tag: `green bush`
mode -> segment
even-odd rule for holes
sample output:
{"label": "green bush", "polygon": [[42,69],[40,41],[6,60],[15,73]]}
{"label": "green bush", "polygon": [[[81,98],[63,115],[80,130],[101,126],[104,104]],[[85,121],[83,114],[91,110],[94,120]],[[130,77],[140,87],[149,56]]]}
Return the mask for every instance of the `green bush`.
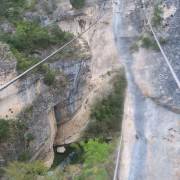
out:
{"label": "green bush", "polygon": [[108,134],[113,134],[117,132],[120,132],[121,126],[121,122],[123,114],[125,87],[126,89],[126,81],[124,76],[120,75],[119,75],[115,77],[114,82],[114,89],[111,94],[101,100],[96,102],[92,108],[91,113],[91,119],[92,119],[88,125],[87,129],[85,130],[84,135],[86,137],[98,137],[107,138]]}
{"label": "green bush", "polygon": [[79,176],[75,177],[75,180],[107,180],[111,179],[105,167],[101,165],[97,166],[99,165],[89,168],[83,169],[83,170]]}
{"label": "green bush", "polygon": [[18,22],[16,25],[16,32],[12,35],[10,35],[7,41],[11,46],[21,52],[25,52],[27,54],[32,53],[38,49],[43,49],[47,48],[52,45],[61,44],[68,41],[72,38],[72,34],[62,31],[58,26],[54,26],[48,30],[47,28],[43,27],[36,23],[28,21],[21,21],[23,22]]}
{"label": "green bush", "polygon": [[[156,42],[153,36],[153,35],[148,32],[146,33],[143,34],[145,35],[140,36],[138,41],[133,44],[132,45],[130,48],[131,51],[134,52],[138,51],[139,49],[139,47],[144,47],[142,48],[150,49],[158,51],[160,50],[159,47]],[[159,41],[161,45],[163,45],[167,43],[167,39],[163,38],[164,37],[159,37]]]}
{"label": "green bush", "polygon": [[53,25],[50,29],[51,40],[50,40],[52,44],[64,44],[62,43],[67,42],[69,41],[73,38],[73,34],[72,34],[68,32],[62,31],[57,25]]}
{"label": "green bush", "polygon": [[17,60],[17,64],[16,68],[18,72],[22,72],[26,70],[38,62],[38,60],[32,57],[30,58],[26,57],[26,55],[22,53],[21,53],[17,50],[14,48],[12,48],[12,51]]}
{"label": "green bush", "polygon": [[154,11],[153,16],[151,22],[152,20],[152,25],[155,27],[157,27],[161,25],[162,23],[163,17],[162,19],[163,9],[158,5],[156,5],[154,9]]}
{"label": "green bush", "polygon": [[110,145],[104,142],[101,142],[97,139],[93,140],[91,139],[89,140],[87,141],[89,142],[85,142],[81,143],[82,148],[83,146],[84,152],[84,161],[85,165],[90,166],[97,165],[95,164],[101,163],[105,163],[108,158],[108,157],[110,150]]}
{"label": "green bush", "polygon": [[10,125],[8,121],[3,119],[0,119],[0,141],[7,139],[9,137],[10,129]]}
{"label": "green bush", "polygon": [[167,39],[162,37],[160,37],[159,40],[160,44],[163,45],[167,43]]}
{"label": "green bush", "polygon": [[[6,33],[0,32],[0,40],[5,42],[11,46],[11,49],[17,60],[17,68],[18,72],[21,72],[26,70],[38,62],[39,61],[30,54],[34,53],[38,50],[40,50],[48,48],[52,45],[60,45],[72,39],[73,35],[70,33],[62,31],[59,27],[54,25],[50,29],[41,27],[41,26],[36,23],[25,21],[21,22],[16,23],[16,31],[13,35]],[[39,69],[43,70],[45,69],[42,65]]]}
{"label": "green bush", "polygon": [[25,135],[25,140],[29,142],[34,140],[34,138],[33,134],[29,133]]}
{"label": "green bush", "polygon": [[85,4],[85,0],[70,0],[70,2],[74,8],[78,9],[82,8]]}
{"label": "green bush", "polygon": [[139,47],[137,43],[135,43],[130,46],[130,50],[133,52],[135,52],[139,51]]}
{"label": "green bush", "polygon": [[37,49],[42,48],[46,48],[49,46],[50,42],[50,36],[46,28],[44,28],[40,26],[36,23],[31,22],[27,21],[23,21],[18,23],[17,22],[16,31],[10,38],[8,42],[10,44],[15,48],[20,51],[29,52],[29,53]]}
{"label": "green bush", "polygon": [[0,19],[4,19],[6,18],[9,22],[16,23],[18,21],[23,19],[23,12],[28,9],[33,9],[36,3],[36,0],[1,0],[0,3],[1,1],[0,12]]}
{"label": "green bush", "polygon": [[8,178],[8,179],[17,180],[33,180],[37,179],[37,176],[40,175],[45,175],[47,171],[47,168],[39,161],[34,161],[36,162],[29,163],[17,162],[13,162],[9,164],[7,168],[5,168],[5,173]]}
{"label": "green bush", "polygon": [[24,132],[26,128],[25,124],[19,120],[9,119],[10,120],[0,119],[0,141],[9,141],[13,140],[13,139],[18,137],[22,138],[24,134]]}
{"label": "green bush", "polygon": [[150,48],[152,45],[152,40],[148,37],[144,37],[146,36],[142,37],[141,42],[142,43],[141,46],[145,48]]}
{"label": "green bush", "polygon": [[31,157],[29,152],[27,151],[25,151],[21,153],[18,158],[18,161],[25,162],[29,161],[30,157]]}
{"label": "green bush", "polygon": [[[0,32],[0,41],[2,41],[10,45],[12,51],[17,60],[17,70],[18,72],[22,72],[26,70],[38,62],[38,59],[35,58],[31,55],[33,54],[39,50],[43,50],[53,45],[59,45],[59,46],[70,40],[73,36],[71,33],[62,31],[58,26],[54,25],[52,27],[48,28],[42,27],[38,24],[34,22],[26,21],[19,21],[15,23],[16,29],[15,33],[11,34]],[[43,70],[45,69],[42,65],[39,69]]]}
{"label": "green bush", "polygon": [[[27,58],[25,55],[26,54],[21,53],[17,50],[13,48],[12,47],[12,51],[15,56],[17,60],[17,64],[16,68],[18,72],[22,72],[26,70],[37,63],[38,63],[38,60],[32,57]],[[37,71],[38,71],[44,75],[44,83],[49,86],[54,84],[55,80],[55,78],[56,72],[50,69],[47,64],[42,64],[44,65],[40,65],[38,69],[37,67]]]}
{"label": "green bush", "polygon": [[145,36],[142,36],[141,39],[141,47],[148,49],[159,50],[159,48],[154,38],[155,37],[153,37],[149,35]]}
{"label": "green bush", "polygon": [[49,69],[44,76],[44,83],[49,86],[53,85],[55,82],[55,77],[56,73],[52,70]]}
{"label": "green bush", "polygon": [[78,175],[75,179],[79,180],[90,179],[88,180],[94,179],[105,180],[112,179],[109,177],[109,173],[106,168],[107,165],[110,161],[110,155],[112,147],[110,146],[113,144],[109,144],[101,141],[97,139],[91,139],[87,141],[89,142],[82,142],[81,145],[84,151],[83,156],[84,160],[83,165],[83,167],[79,176]]}
{"label": "green bush", "polygon": [[23,11],[26,4],[26,1],[24,0],[1,0],[0,9],[0,17],[3,18],[7,18],[9,20],[15,20],[19,19],[20,16]]}

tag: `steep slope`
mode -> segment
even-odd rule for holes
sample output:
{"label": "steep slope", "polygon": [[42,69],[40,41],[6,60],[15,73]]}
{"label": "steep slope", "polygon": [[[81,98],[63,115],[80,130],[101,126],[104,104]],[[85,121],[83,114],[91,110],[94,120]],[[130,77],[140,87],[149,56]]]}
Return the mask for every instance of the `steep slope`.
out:
{"label": "steep slope", "polygon": [[[132,51],[132,47],[134,43],[138,42],[141,36],[148,32],[148,28],[144,14],[142,2],[129,0],[128,1],[120,0],[114,3],[114,30],[117,46],[122,60],[126,70],[128,85],[123,126],[123,148],[119,175],[120,179],[136,179],[141,180],[164,179],[179,179],[179,165],[180,163],[178,158],[179,154],[180,130],[180,99],[179,90],[160,52],[150,47],[146,48],[139,47],[140,50]],[[167,38],[167,42],[163,46],[179,78],[179,66],[178,62],[179,56],[179,50],[180,46],[176,39],[180,36],[178,15],[180,11],[177,1],[164,1],[164,6],[155,1],[145,1],[146,12],[148,17],[152,17],[154,6],[161,5],[164,12],[163,14],[169,14],[163,21],[164,25],[159,23],[160,27],[155,28],[159,38],[162,36]],[[171,11],[167,13],[167,9],[176,9]]]}

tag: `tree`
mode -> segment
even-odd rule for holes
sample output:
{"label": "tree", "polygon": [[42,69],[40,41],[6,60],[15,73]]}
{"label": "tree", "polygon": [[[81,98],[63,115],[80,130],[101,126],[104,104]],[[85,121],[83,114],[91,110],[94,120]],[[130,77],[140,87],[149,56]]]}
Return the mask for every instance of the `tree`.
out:
{"label": "tree", "polygon": [[106,162],[110,149],[110,148],[109,144],[105,143],[106,142],[101,142],[97,139],[93,140],[94,139],[90,139],[86,144],[85,142],[81,143],[81,144],[84,150],[84,161],[85,165],[90,166],[92,166],[99,163],[103,163]]}
{"label": "tree", "polygon": [[93,179],[102,180],[106,180],[110,179],[106,167],[107,163],[109,163],[109,156],[111,148],[110,144],[108,144],[97,139],[93,140],[94,139],[91,139],[87,142],[82,142],[81,145],[83,147],[84,151],[84,165],[80,175],[75,177],[75,180],[82,180],[86,179],[87,180],[95,180]]}

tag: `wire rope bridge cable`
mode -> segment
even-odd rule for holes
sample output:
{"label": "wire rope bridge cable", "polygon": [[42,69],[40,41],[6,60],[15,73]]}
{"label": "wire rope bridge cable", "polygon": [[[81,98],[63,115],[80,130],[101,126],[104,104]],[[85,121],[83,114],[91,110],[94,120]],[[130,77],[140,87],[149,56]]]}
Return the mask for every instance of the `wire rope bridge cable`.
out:
{"label": "wire rope bridge cable", "polygon": [[180,90],[180,81],[170,62],[165,52],[164,51],[164,50],[161,45],[161,43],[160,43],[158,38],[155,32],[151,23],[151,21],[148,17],[146,13],[145,5],[144,0],[140,1],[142,2],[143,9],[145,17],[147,21],[148,27],[149,25],[150,30],[152,33],[157,45],[158,45],[159,49],[160,49],[161,53],[162,54],[167,65],[173,77],[173,78],[177,85]]}
{"label": "wire rope bridge cable", "polygon": [[[47,61],[48,60],[56,54],[63,50],[64,48],[68,46],[81,37],[92,28],[103,18],[105,14],[103,14],[103,12],[97,17],[97,18],[94,23],[93,23],[85,30],[77,36],[73,38],[73,39],[66,43],[62,46],[56,50],[48,56],[40,61],[39,62],[28,69],[21,74],[17,76],[8,82],[1,86],[0,87],[0,91],[4,90],[5,89],[12,84],[30,72],[40,65]],[[106,0],[102,6],[103,11],[104,10],[105,4],[106,2]]]}
{"label": "wire rope bridge cable", "polygon": [[120,161],[121,155],[122,145],[123,137],[121,134],[120,139],[120,141],[119,142],[117,154],[115,167],[114,172],[113,180],[118,180],[119,178],[119,171]]}

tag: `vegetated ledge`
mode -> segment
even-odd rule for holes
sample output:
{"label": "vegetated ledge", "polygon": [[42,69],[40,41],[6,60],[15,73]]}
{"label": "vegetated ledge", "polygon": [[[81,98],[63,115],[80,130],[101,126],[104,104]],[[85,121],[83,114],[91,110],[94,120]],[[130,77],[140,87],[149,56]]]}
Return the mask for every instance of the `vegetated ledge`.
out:
{"label": "vegetated ledge", "polygon": [[[112,82],[113,87],[112,91],[107,95],[106,95],[99,99],[97,99],[91,109],[90,120],[88,125],[84,132],[83,137],[86,138],[101,138],[105,140],[107,138],[112,138],[116,133],[120,133],[123,114],[124,108],[124,102],[126,85],[126,81],[125,76],[122,72],[118,72],[113,78],[111,84]],[[107,72],[110,73],[112,72]]]}

